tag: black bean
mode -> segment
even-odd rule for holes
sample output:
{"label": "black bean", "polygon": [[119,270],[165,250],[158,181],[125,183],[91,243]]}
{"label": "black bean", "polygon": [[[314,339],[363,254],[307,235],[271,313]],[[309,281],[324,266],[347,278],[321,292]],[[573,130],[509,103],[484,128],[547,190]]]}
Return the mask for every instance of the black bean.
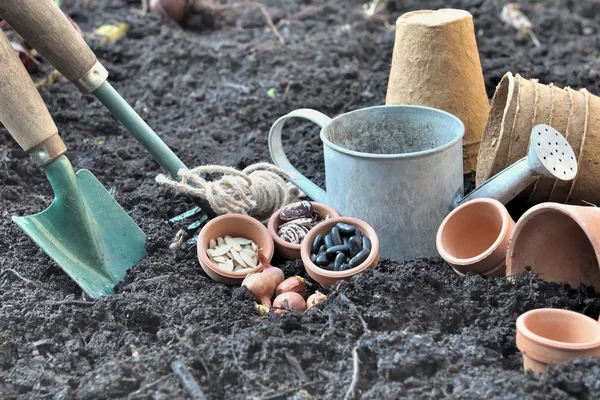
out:
{"label": "black bean", "polygon": [[334,271],[338,271],[342,265],[346,260],[346,255],[342,253],[338,253],[335,259],[334,264]]}
{"label": "black bean", "polygon": [[316,263],[319,265],[325,265],[329,263],[329,261],[326,253],[321,253],[317,256]]}
{"label": "black bean", "polygon": [[312,254],[310,260],[311,258],[311,262],[316,263],[316,262],[318,255],[316,254]]}
{"label": "black bean", "polygon": [[316,253],[318,252],[320,247],[324,244],[324,235],[322,234],[318,234],[313,242],[312,247],[312,253]]}
{"label": "black bean", "polygon": [[326,248],[332,247],[335,245],[332,237],[331,233],[327,235],[326,235],[324,239],[324,241]]}
{"label": "black bean", "polygon": [[362,247],[363,249],[367,249],[371,250],[372,248],[370,239],[368,237],[364,236],[362,239]]}
{"label": "black bean", "polygon": [[349,239],[349,241],[350,255],[353,257],[359,253],[362,249],[362,243],[359,237],[358,236],[354,236]]}
{"label": "black bean", "polygon": [[337,226],[332,229],[330,234],[333,240],[334,245],[343,245],[342,237],[341,236],[340,230]]}
{"label": "black bean", "polygon": [[343,245],[337,245],[339,246],[334,246],[327,249],[326,253],[329,255],[330,254],[334,254],[340,252],[349,252],[350,250],[351,249],[347,246]]}
{"label": "black bean", "polygon": [[326,245],[324,244],[319,248],[318,253],[320,253],[325,252],[327,249]]}
{"label": "black bean", "polygon": [[345,237],[347,236],[343,237],[343,244],[347,246],[349,245],[349,237]]}
{"label": "black bean", "polygon": [[343,223],[341,223],[341,222],[336,225],[339,229],[342,235],[352,236],[355,232],[357,227]]}
{"label": "black bean", "polygon": [[349,261],[348,265],[352,268],[353,268],[359,265],[365,261],[369,255],[371,250],[367,249],[363,249],[355,256]]}
{"label": "black bean", "polygon": [[327,264],[327,269],[331,271],[334,271],[335,269],[335,265],[332,261],[331,263]]}

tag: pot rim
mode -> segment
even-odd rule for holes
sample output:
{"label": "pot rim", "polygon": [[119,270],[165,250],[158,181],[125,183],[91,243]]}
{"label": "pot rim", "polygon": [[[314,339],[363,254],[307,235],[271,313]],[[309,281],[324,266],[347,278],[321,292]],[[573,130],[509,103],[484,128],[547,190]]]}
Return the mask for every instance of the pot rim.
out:
{"label": "pot rim", "polygon": [[[503,204],[497,200],[490,198],[480,198],[471,200],[463,204],[455,209],[444,219],[437,232],[436,240],[438,251],[443,259],[451,264],[463,266],[471,265],[480,261],[486,258],[494,252],[501,244],[507,234],[510,227],[511,218],[510,215]],[[442,233],[448,222],[454,215],[464,208],[471,206],[476,203],[483,203],[493,207],[502,216],[502,227],[497,239],[482,253],[473,257],[465,259],[457,258],[449,254],[443,245],[442,237]],[[490,271],[498,266],[495,265]]]}
{"label": "pot rim", "polygon": [[590,243],[595,250],[597,262],[600,266],[600,254],[599,256],[600,243],[590,230],[585,219],[580,217],[576,210],[581,209],[587,209],[584,211],[590,211],[591,207],[568,205],[551,202],[546,202],[533,207],[523,214],[515,226],[511,239],[508,246],[507,257],[507,271],[512,267],[512,254],[514,250],[516,240],[527,223],[536,216],[544,213],[555,212],[565,215],[571,218],[580,228],[584,232]]}
{"label": "pot rim", "polygon": [[197,254],[200,262],[216,274],[227,278],[242,279],[251,273],[259,272],[263,267],[260,263],[254,268],[236,272],[224,270],[211,261],[206,252],[207,248],[202,243],[204,242],[201,239],[206,233],[208,227],[213,225],[225,223],[224,221],[233,219],[236,220],[244,220],[249,222],[258,229],[261,235],[266,237],[269,244],[266,249],[262,249],[265,257],[270,261],[271,261],[274,254],[274,247],[272,239],[266,227],[259,221],[252,217],[241,214],[225,214],[215,218],[210,221],[203,227],[198,236],[197,246]]}
{"label": "pot rim", "polygon": [[[424,106],[412,105],[381,105],[362,108],[339,115],[332,119],[325,125],[322,128],[320,132],[320,138],[325,145],[336,151],[352,156],[365,159],[409,159],[418,158],[439,153],[451,148],[462,140],[465,133],[465,128],[463,123],[459,118],[452,114],[436,108]],[[458,128],[461,132],[452,140],[440,146],[427,150],[416,152],[389,154],[382,154],[368,153],[347,149],[331,142],[326,136],[326,132],[333,122],[337,121],[349,115],[359,113],[366,112],[384,108],[396,108],[402,110],[411,110],[409,109],[424,111],[425,113],[440,114],[445,116],[454,122],[458,124]]]}
{"label": "pot rim", "polygon": [[[269,219],[267,228],[275,244],[284,248],[301,251],[301,244],[293,244],[286,241],[280,238],[277,233],[276,229],[280,227],[276,227],[278,219],[279,214],[287,207],[293,204],[299,203],[302,201],[298,201],[284,206],[277,210]],[[326,204],[317,202],[309,201],[312,205],[314,210],[317,211],[316,208],[319,207],[326,210],[330,215],[334,215],[329,219],[339,217],[340,215],[334,208]],[[318,225],[326,221],[323,221],[316,225]]]}
{"label": "pot rim", "polygon": [[[583,314],[568,310],[552,308],[541,308],[528,311],[520,315],[517,320],[516,325],[517,331],[527,339],[541,346],[559,350],[583,350],[596,348],[600,347],[600,324],[595,320]],[[586,328],[598,329],[598,339],[590,342],[578,343],[563,342],[545,338],[534,333],[529,330],[526,325],[526,319],[533,314],[544,313],[550,313],[567,315],[573,318],[577,318],[581,324],[586,324]]]}
{"label": "pot rim", "polygon": [[[321,223],[310,231],[307,235],[301,246],[301,257],[305,268],[311,276],[310,272],[327,278],[342,279],[353,276],[365,270],[370,267],[372,263],[378,260],[380,248],[378,236],[373,228],[365,222],[359,219],[352,217],[338,217],[331,218]],[[310,251],[318,230],[317,227],[330,229],[340,222],[350,224],[355,226],[372,241],[372,250],[366,260],[357,266],[351,269],[343,271],[330,271],[319,267],[310,260]]]}

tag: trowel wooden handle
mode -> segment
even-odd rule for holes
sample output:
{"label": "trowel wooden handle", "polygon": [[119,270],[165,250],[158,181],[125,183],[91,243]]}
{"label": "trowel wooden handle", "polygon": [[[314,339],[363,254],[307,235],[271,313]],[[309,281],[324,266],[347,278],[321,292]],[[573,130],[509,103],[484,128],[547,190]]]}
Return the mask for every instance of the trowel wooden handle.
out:
{"label": "trowel wooden handle", "polygon": [[0,29],[0,121],[23,149],[29,151],[46,142],[52,142],[56,145],[56,140],[60,141],[57,128],[42,99],[18,55],[5,35]]}
{"label": "trowel wooden handle", "polygon": [[96,56],[85,42],[80,33],[76,30],[53,0],[0,0],[0,16],[10,24],[12,28],[45,58],[63,75],[71,81],[76,81],[89,72],[96,62]]}

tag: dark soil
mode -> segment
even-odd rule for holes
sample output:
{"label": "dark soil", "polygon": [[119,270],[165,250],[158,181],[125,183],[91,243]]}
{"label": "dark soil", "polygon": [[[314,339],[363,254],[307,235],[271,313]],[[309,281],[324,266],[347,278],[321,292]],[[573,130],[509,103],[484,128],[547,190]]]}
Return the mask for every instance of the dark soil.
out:
{"label": "dark soil", "polygon": [[[148,235],[149,256],[131,270],[115,296],[93,302],[12,223],[9,216],[37,213],[49,205],[53,195],[44,175],[2,129],[0,139],[0,398],[12,399],[188,398],[192,397],[170,365],[177,360],[186,365],[208,399],[343,398],[352,382],[354,351],[359,358],[356,391],[347,398],[484,398],[539,399],[600,398],[600,360],[586,359],[553,368],[539,376],[523,374],[520,354],[515,345],[515,320],[520,313],[538,307],[564,307],[597,318],[600,312],[600,296],[588,288],[571,289],[562,285],[545,283],[530,275],[490,280],[478,276],[460,277],[438,259],[399,263],[384,261],[376,271],[367,272],[331,289],[326,303],[311,313],[261,317],[255,312],[251,296],[245,289],[223,286],[211,280],[200,270],[193,245],[170,251],[169,243],[184,223],[168,223],[168,219],[193,206],[190,200],[154,183],[160,168],[93,97],[86,97],[65,81],[40,89],[68,145],[74,165],[93,171]],[[241,167],[269,159],[266,143],[269,126],[280,116],[296,108],[311,107],[331,115],[384,102],[395,32],[378,19],[368,19],[361,13],[363,0],[271,0],[265,2],[287,43],[280,45],[256,9],[240,9],[217,16],[212,27],[197,25],[202,18],[189,19],[186,30],[155,15],[139,16],[130,9],[140,5],[119,0],[91,1],[87,10],[83,1],[65,0],[65,9],[87,33],[106,23],[125,21],[132,25],[127,36],[108,46],[88,36],[94,50],[110,71],[112,82],[189,166],[212,163]],[[600,94],[600,1],[548,0],[521,4],[543,45],[538,50],[498,18],[504,0],[415,1],[394,0],[381,15],[392,24],[405,11],[449,6],[468,9],[474,16],[488,95],[506,71]],[[286,140],[301,171],[323,184],[322,148],[315,129],[297,123]],[[301,263],[274,260],[288,275],[304,273]],[[52,70],[45,63],[36,78]],[[274,99],[266,95],[271,87],[277,89]]]}

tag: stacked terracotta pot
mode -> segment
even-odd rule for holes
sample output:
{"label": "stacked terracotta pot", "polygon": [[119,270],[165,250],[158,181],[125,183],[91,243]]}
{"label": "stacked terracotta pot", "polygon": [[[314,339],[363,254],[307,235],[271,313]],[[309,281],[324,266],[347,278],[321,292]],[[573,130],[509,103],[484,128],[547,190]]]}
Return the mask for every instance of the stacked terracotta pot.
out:
{"label": "stacked terracotta pot", "polygon": [[533,203],[548,201],[581,205],[591,203],[600,204],[600,166],[597,159],[600,148],[600,99],[583,89],[577,91],[570,88],[560,88],[552,84],[546,85],[539,83],[537,79],[526,79],[518,75],[514,76],[508,71],[498,85],[493,99],[480,150],[477,168],[477,182],[478,186],[494,175],[526,155],[530,132],[536,124],[548,124],[560,132],[573,148],[578,161],[579,169],[577,177],[571,183],[545,178],[540,179],[520,195]]}

